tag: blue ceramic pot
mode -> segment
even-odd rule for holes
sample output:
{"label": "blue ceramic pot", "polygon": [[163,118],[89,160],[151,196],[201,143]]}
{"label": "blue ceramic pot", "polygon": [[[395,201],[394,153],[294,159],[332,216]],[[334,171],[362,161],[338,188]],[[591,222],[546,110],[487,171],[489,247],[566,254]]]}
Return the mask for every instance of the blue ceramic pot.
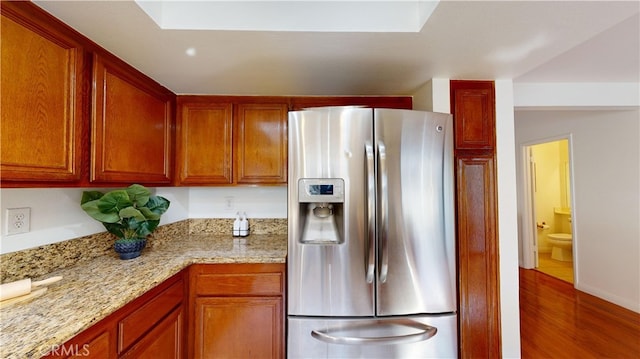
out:
{"label": "blue ceramic pot", "polygon": [[116,241],[114,245],[114,249],[119,255],[120,259],[126,260],[127,259],[132,259],[140,256],[141,252],[146,246],[146,239],[126,240],[121,239]]}

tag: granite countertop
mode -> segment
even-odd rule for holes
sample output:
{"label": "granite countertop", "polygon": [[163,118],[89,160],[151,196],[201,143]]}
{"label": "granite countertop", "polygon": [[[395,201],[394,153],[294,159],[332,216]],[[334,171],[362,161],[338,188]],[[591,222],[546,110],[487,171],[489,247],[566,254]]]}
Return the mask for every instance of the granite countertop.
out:
{"label": "granite countertop", "polygon": [[116,254],[96,258],[90,261],[50,273],[42,278],[60,275],[63,281],[52,284],[44,295],[25,302],[8,305],[0,309],[0,350],[2,358],[39,358],[46,353],[55,345],[60,345],[191,264],[198,263],[285,263],[287,251],[286,235],[253,235],[239,240],[227,235],[190,235],[188,240],[173,241],[145,249],[140,257],[129,260],[120,260]]}

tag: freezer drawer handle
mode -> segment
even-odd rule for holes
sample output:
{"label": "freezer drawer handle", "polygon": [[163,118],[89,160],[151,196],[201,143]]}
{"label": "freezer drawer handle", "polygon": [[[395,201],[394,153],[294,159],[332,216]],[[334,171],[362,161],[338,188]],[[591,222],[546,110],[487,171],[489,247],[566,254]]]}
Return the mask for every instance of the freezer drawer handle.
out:
{"label": "freezer drawer handle", "polygon": [[318,340],[331,344],[339,344],[354,345],[371,344],[384,345],[412,343],[426,340],[434,336],[438,330],[434,327],[409,320],[385,320],[385,321],[370,323],[363,325],[359,325],[345,328],[344,326],[335,330],[343,331],[346,329],[361,329],[369,327],[374,327],[386,324],[393,324],[410,327],[420,330],[419,332],[410,334],[393,336],[371,337],[363,337],[335,336],[330,334],[330,330],[325,331],[315,330],[311,330],[311,336]]}

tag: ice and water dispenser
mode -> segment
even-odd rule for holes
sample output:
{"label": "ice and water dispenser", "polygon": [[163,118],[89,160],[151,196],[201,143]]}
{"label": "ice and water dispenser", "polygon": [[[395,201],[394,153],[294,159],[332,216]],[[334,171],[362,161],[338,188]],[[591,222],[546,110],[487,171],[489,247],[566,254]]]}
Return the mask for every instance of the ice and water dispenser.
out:
{"label": "ice and water dispenser", "polygon": [[319,179],[303,178],[298,180],[298,208],[300,221],[303,228],[298,242],[310,244],[338,244],[344,242],[344,211],[345,187],[343,178],[325,178]]}

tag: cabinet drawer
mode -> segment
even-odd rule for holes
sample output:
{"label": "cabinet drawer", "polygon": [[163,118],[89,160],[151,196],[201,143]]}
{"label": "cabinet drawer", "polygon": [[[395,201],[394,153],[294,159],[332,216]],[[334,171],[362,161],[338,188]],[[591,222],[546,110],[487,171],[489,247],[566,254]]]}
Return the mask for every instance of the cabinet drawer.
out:
{"label": "cabinet drawer", "polygon": [[243,274],[239,273],[235,274],[224,273],[216,274],[201,274],[196,277],[196,293],[201,296],[214,295],[281,295],[283,290],[283,282],[282,273],[276,272],[271,273],[257,273]]}
{"label": "cabinet drawer", "polygon": [[135,311],[118,322],[118,353],[124,352],[143,335],[163,319],[168,313],[182,302],[184,291],[183,281],[180,280]]}
{"label": "cabinet drawer", "polygon": [[282,296],[284,291],[284,264],[212,264],[210,265],[194,265],[191,270],[191,293],[197,296],[210,296],[229,295],[236,296],[240,295],[263,296]]}

